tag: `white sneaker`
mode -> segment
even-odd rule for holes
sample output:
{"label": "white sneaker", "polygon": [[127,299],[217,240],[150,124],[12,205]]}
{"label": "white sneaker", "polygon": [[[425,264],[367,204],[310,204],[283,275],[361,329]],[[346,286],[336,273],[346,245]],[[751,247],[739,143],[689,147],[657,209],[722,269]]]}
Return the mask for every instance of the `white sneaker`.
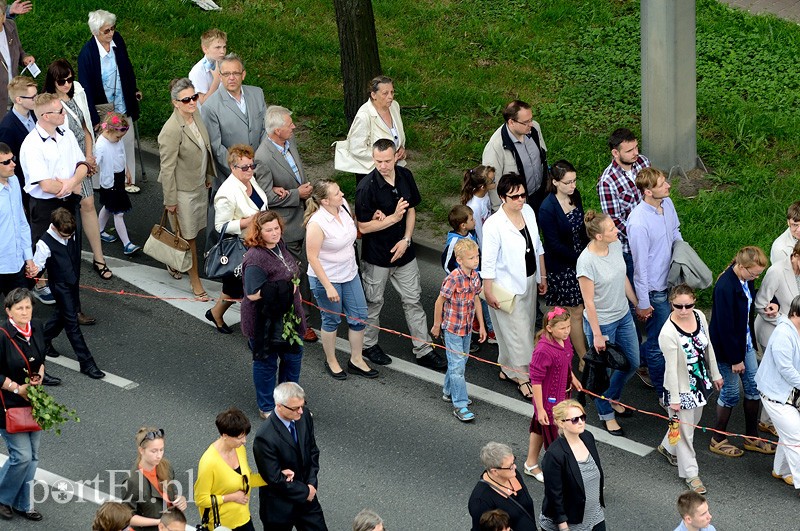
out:
{"label": "white sneaker", "polygon": [[32,292],[34,296],[43,304],[52,305],[56,303],[55,299],[50,290],[49,286],[46,285],[40,288],[35,287]]}

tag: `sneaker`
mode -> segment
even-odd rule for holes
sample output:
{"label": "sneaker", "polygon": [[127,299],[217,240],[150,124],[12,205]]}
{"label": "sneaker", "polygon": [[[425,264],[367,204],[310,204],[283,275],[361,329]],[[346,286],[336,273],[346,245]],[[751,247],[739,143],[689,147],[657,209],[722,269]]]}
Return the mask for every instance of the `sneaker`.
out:
{"label": "sneaker", "polygon": [[133,194],[138,193],[140,192],[140,188],[134,184],[130,184],[125,186],[125,192]]}
{"label": "sneaker", "polygon": [[[446,394],[443,394],[442,396],[442,400],[446,402],[452,402],[451,396]],[[468,405],[472,405],[472,403],[473,403],[471,399],[468,399],[467,404]]]}
{"label": "sneaker", "polygon": [[654,386],[649,375],[649,371],[646,367],[642,367],[637,370],[637,375],[646,386],[653,388]]}
{"label": "sneaker", "polygon": [[453,411],[454,416],[459,420],[463,422],[468,422],[474,420],[475,416],[468,408],[464,407],[465,408],[455,409]]}
{"label": "sneaker", "polygon": [[141,250],[141,247],[132,243],[133,242],[129,242],[128,244],[124,246],[123,251],[126,256],[130,256]]}
{"label": "sneaker", "polygon": [[51,292],[50,288],[46,285],[38,289],[36,286],[33,290],[33,294],[36,299],[43,304],[52,305],[56,302],[54,297]]}
{"label": "sneaker", "polygon": [[112,243],[116,242],[119,238],[115,235],[112,235],[105,231],[102,231],[100,235],[102,241],[106,243]]}
{"label": "sneaker", "polygon": [[392,358],[385,354],[381,347],[377,344],[370,347],[363,349],[363,356],[372,362],[378,365],[388,365],[392,363]]}
{"label": "sneaker", "polygon": [[491,344],[497,344],[497,339],[494,330],[491,330],[487,332],[487,342]]}
{"label": "sneaker", "polygon": [[678,461],[676,456],[668,452],[663,445],[658,445],[657,450],[661,455],[665,457],[669,464],[676,467],[678,466]]}

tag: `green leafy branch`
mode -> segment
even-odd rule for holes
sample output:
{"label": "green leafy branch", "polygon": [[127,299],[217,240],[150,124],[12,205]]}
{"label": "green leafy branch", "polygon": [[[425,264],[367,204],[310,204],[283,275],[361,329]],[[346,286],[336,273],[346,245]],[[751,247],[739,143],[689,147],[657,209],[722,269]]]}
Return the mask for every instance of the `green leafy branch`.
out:
{"label": "green leafy branch", "polygon": [[[72,420],[76,422],[81,422],[74,409],[69,409],[65,406],[55,401],[55,399],[47,393],[42,385],[30,385],[27,389],[27,397],[31,404],[32,408],[32,415],[41,428],[46,431],[54,428],[57,435],[61,434],[60,425]],[[26,378],[25,383],[30,384],[30,379]]]}
{"label": "green leafy branch", "polygon": [[[283,317],[283,329],[282,338],[287,341],[292,345],[303,346],[303,341],[298,333],[298,329],[301,322],[300,316],[296,313],[294,303],[293,301],[289,308]],[[294,290],[298,289],[300,282],[299,277],[295,276],[292,280],[292,284],[295,286]]]}

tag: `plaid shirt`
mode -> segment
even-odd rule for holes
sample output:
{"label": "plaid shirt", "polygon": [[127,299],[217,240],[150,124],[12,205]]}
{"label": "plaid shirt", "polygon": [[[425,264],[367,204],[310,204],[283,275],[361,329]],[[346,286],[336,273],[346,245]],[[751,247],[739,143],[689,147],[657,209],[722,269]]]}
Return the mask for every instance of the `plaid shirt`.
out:
{"label": "plaid shirt", "polygon": [[445,299],[443,309],[442,329],[455,335],[463,337],[472,332],[472,324],[475,312],[474,297],[481,291],[482,283],[481,278],[474,269],[468,277],[459,265],[448,275],[441,286],[440,295]]}
{"label": "plaid shirt", "polygon": [[630,248],[627,237],[626,226],[628,216],[633,208],[642,201],[642,196],[635,184],[635,178],[640,170],[651,166],[650,162],[644,155],[639,155],[633,164],[630,172],[626,172],[619,166],[615,160],[605,169],[597,184],[597,190],[600,201],[601,209],[611,217],[619,231],[619,239],[622,244],[623,252],[630,253]]}

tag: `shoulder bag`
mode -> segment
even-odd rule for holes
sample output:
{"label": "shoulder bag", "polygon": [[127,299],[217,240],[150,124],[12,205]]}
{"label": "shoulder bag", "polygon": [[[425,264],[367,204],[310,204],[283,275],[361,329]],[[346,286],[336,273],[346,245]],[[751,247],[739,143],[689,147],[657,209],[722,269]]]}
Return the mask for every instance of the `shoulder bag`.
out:
{"label": "shoulder bag", "polygon": [[188,271],[192,266],[192,257],[189,244],[180,234],[180,229],[177,214],[175,217],[175,233],[173,234],[166,226],[168,212],[165,207],[160,223],[153,226],[150,234],[143,248],[143,252],[149,256],[173,269],[182,272]]}
{"label": "shoulder bag", "polygon": [[241,238],[237,235],[229,235],[225,233],[229,222],[226,222],[221,229],[219,240],[210,250],[205,253],[205,259],[204,272],[208,279],[220,279],[224,277],[242,277],[242,264],[244,256],[247,250]]}
{"label": "shoulder bag", "polygon": [[[6,408],[2,392],[0,392],[0,400],[2,403],[5,414],[6,427],[5,430],[9,433],[21,433],[41,431],[41,428],[32,415],[32,406]],[[4,328],[0,328],[20,355],[25,362],[28,375],[31,376],[31,368],[26,357],[22,352],[19,347],[10,335]]]}
{"label": "shoulder bag", "polygon": [[215,495],[211,495],[211,508],[205,508],[202,518],[201,523],[196,526],[196,531],[211,531],[221,526],[219,511],[217,500]]}

